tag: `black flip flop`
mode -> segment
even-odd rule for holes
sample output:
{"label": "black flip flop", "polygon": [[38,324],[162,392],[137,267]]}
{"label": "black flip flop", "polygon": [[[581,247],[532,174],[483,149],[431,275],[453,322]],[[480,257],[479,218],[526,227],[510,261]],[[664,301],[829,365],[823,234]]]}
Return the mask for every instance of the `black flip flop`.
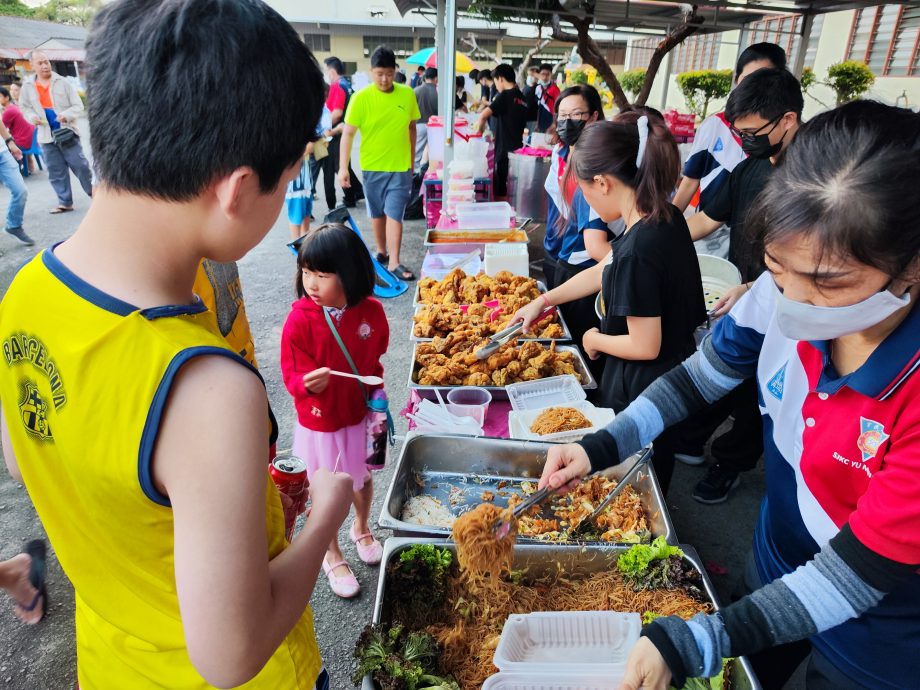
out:
{"label": "black flip flop", "polygon": [[414,273],[403,265],[399,264],[393,269],[388,269],[399,278],[406,281],[413,281],[417,279]]}
{"label": "black flip flop", "polygon": [[381,264],[386,265],[389,260],[389,256],[385,254],[377,252],[375,256],[376,261]]}
{"label": "black flip flop", "polygon": [[48,212],[53,215],[54,215],[72,212],[74,211],[74,207],[67,207],[60,205],[58,205]]}
{"label": "black flip flop", "polygon": [[47,612],[48,602],[46,583],[46,558],[47,548],[44,540],[33,540],[28,543],[23,551],[32,558],[29,575],[30,584],[38,591],[28,606],[16,602],[24,611],[31,612],[38,606],[40,600],[42,607],[42,615],[38,622],[44,619]]}

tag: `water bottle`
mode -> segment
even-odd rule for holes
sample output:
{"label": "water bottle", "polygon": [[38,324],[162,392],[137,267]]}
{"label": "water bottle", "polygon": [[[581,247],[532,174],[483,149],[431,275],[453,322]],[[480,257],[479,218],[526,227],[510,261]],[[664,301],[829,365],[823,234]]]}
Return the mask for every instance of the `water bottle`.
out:
{"label": "water bottle", "polygon": [[388,440],[388,399],[385,391],[381,388],[373,392],[368,402],[368,413],[366,419],[366,463],[369,470],[378,470],[383,469],[386,459]]}

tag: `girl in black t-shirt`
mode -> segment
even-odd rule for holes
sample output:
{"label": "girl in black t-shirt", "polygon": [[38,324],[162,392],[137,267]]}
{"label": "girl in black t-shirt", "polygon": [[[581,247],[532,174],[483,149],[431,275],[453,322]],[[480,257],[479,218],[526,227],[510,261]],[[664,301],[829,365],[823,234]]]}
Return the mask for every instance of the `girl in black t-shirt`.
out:
{"label": "girl in black t-shirt", "polygon": [[[517,315],[528,326],[547,305],[566,303],[601,291],[604,316],[599,327],[584,334],[583,347],[591,358],[606,358],[598,399],[601,404],[619,412],[642,393],[651,382],[689,356],[695,349],[693,332],[706,318],[699,266],[687,226],[681,213],[666,199],[677,183],[679,156],[676,143],[662,120],[652,111],[628,111],[611,122],[600,122],[587,126],[579,139],[578,152],[570,160],[568,174],[574,174],[590,206],[607,222],[622,218],[627,230],[610,244],[612,249],[606,260],[580,273],[519,311]],[[680,430],[671,428],[655,440],[654,464],[662,489],[666,491],[673,471],[675,442]]]}

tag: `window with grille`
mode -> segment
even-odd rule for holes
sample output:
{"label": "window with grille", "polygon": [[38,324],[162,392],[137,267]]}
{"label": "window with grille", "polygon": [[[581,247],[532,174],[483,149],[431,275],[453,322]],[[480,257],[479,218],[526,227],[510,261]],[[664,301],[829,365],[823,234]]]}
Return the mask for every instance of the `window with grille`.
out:
{"label": "window with grille", "polygon": [[305,45],[313,52],[331,52],[330,35],[326,34],[309,34],[305,33],[303,36]]}
{"label": "window with grille", "polygon": [[920,8],[901,5],[890,4],[855,11],[847,52],[847,59],[864,61],[877,76],[910,76],[918,73],[918,51],[920,51]]}
{"label": "window with grille", "polygon": [[382,45],[391,49],[397,57],[405,58],[411,55],[415,52],[414,45],[414,38],[411,36],[383,36],[365,35],[363,37],[364,57],[370,57],[373,52],[377,47]]}
{"label": "window with grille", "polygon": [[652,56],[660,41],[661,40],[652,36],[651,38],[635,39],[631,39],[629,43],[630,48],[629,55],[629,64],[626,69],[646,69],[650,62]]}
{"label": "window with grille", "polygon": [[435,47],[435,37],[421,36],[419,39],[419,49],[422,49]]}
{"label": "window with grille", "polygon": [[824,14],[814,16],[810,38],[806,50],[804,63],[804,67],[814,68],[817,52],[824,21]]}
{"label": "window with grille", "polygon": [[[804,18],[800,15],[770,17],[748,24],[746,47],[756,43],[765,42],[773,43],[780,46],[786,53],[788,66],[794,65],[801,47],[801,34]],[[809,64],[807,52],[805,66],[811,67],[814,63],[814,55],[817,51],[817,44],[824,18],[820,16],[815,18],[809,47],[814,43],[812,58]],[[822,18],[822,24],[818,23],[818,18]]]}
{"label": "window with grille", "polygon": [[674,51],[672,59],[672,72],[677,74],[689,71],[706,70],[714,69],[717,65],[721,39],[720,34],[706,34],[688,37]]}

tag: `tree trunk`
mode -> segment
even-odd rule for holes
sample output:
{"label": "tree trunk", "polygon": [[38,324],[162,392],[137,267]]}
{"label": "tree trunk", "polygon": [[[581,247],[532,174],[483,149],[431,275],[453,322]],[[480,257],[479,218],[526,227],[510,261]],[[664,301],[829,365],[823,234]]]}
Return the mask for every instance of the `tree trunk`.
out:
{"label": "tree trunk", "polygon": [[542,38],[542,28],[541,26],[540,35],[536,44],[525,56],[517,74],[517,83],[522,89],[526,83],[526,77],[527,71],[533,61],[535,55],[552,42],[552,38]]}
{"label": "tree trunk", "polygon": [[669,32],[656,48],[648,65],[643,86],[634,102],[635,105],[645,105],[650,94],[655,77],[660,67],[661,62],[666,55],[688,37],[696,32],[705,19],[697,14],[697,6],[692,4],[692,10],[684,15],[682,23]]}
{"label": "tree trunk", "polygon": [[490,60],[496,64],[501,62],[496,55],[487,51],[478,45],[476,35],[470,32],[466,37],[460,39],[462,42],[467,44],[471,49],[467,56],[470,57],[478,51],[486,56]]}
{"label": "tree trunk", "polygon": [[[579,18],[574,16],[554,14],[552,18],[552,38],[558,40],[577,44],[579,53],[583,61],[595,68],[600,76],[611,90],[615,104],[622,110],[629,107],[629,102],[621,86],[596,41],[591,37],[589,32],[591,24],[590,18]],[[576,28],[577,35],[570,34],[562,29],[560,19],[565,18]]]}

